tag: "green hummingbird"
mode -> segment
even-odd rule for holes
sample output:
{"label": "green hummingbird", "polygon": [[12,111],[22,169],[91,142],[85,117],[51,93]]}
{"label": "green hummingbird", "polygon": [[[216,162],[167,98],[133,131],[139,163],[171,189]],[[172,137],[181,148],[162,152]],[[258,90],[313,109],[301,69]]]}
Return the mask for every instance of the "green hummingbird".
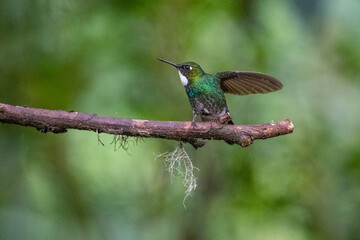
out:
{"label": "green hummingbird", "polygon": [[[254,72],[230,71],[207,74],[203,70],[196,62],[185,62],[180,64],[176,64],[169,61],[158,58],[158,60],[169,64],[177,68],[181,81],[185,89],[191,105],[192,106],[193,114],[192,125],[196,120],[197,116],[201,117],[202,121],[219,122],[223,124],[233,124],[226,102],[224,94],[225,93],[240,95],[244,95],[262,93],[262,94],[279,90],[284,86],[279,80],[262,73]],[[223,118],[227,122],[221,122]]]}

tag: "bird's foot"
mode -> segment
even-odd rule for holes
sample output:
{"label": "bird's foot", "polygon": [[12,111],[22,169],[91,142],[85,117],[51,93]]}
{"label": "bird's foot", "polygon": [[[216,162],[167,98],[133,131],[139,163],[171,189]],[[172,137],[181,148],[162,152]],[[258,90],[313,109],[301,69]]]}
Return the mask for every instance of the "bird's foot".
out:
{"label": "bird's foot", "polygon": [[196,122],[197,115],[195,114],[194,113],[193,118],[191,122],[191,125],[193,128]]}
{"label": "bird's foot", "polygon": [[196,121],[191,121],[191,127],[195,127]]}

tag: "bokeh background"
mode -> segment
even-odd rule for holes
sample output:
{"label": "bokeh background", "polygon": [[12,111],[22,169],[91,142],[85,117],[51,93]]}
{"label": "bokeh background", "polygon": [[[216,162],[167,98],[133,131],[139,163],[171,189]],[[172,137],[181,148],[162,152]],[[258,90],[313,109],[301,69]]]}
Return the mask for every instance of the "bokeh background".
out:
{"label": "bokeh background", "polygon": [[178,142],[147,138],[144,143],[132,144],[128,151],[113,151],[112,136],[100,134],[105,146],[98,145],[96,133],[72,130],[65,134],[43,134],[31,128],[0,124],[0,239],[286,239],[299,240],[310,239],[345,240],[360,239],[360,26],[360,2],[356,0],[330,0],[204,1],[140,1],[0,0],[0,103],[52,109],[73,110],[116,117],[159,120],[191,120],[192,114],[188,100],[175,69],[158,61],[159,57],[175,62],[194,61],[199,63],[206,72],[233,70],[261,71],[276,77],[284,83],[284,90],[264,95],[242,96],[227,96],[228,104],[235,123],[242,124],[262,123],[290,118],[296,127],[293,134],[254,143],[245,149],[217,141],[208,142],[206,146],[196,151],[190,145],[185,147],[197,168],[198,188],[183,206],[185,188],[181,179],[171,179],[160,160],[154,160],[158,154],[174,150]]}

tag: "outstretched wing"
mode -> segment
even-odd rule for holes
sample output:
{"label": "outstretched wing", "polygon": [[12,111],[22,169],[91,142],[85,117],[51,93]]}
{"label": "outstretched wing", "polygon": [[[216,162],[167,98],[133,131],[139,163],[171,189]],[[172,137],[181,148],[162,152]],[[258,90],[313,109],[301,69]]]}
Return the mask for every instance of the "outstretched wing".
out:
{"label": "outstretched wing", "polygon": [[214,75],[219,78],[221,87],[224,92],[227,93],[239,95],[244,95],[262,93],[262,94],[279,90],[283,87],[283,84],[278,80],[270,76],[261,73],[251,72],[247,72],[230,71],[226,72],[219,72]]}

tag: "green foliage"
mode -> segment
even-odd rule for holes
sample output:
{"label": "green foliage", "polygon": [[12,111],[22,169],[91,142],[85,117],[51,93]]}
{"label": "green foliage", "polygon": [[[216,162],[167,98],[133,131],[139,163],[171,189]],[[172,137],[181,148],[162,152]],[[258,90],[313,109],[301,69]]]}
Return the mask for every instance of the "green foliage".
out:
{"label": "green foliage", "polygon": [[74,131],[59,135],[42,134],[32,129],[0,124],[0,239],[300,239],[358,239],[360,226],[360,130],[358,105],[360,101],[360,27],[360,2],[355,0],[339,1],[318,1],[313,5],[307,5],[305,1],[270,0],[266,1],[136,1],[2,0],[0,4],[0,102],[44,108],[82,111],[117,117],[160,120],[191,120],[192,114],[189,102],[175,70],[155,59],[159,57],[175,62],[196,61],[208,72],[231,70],[261,71],[280,79],[284,84],[283,90],[272,94],[247,96],[226,96],[235,124],[254,124],[291,118],[295,126],[295,132],[291,135],[256,142],[246,149],[220,142],[208,142],[206,146],[196,151],[185,145],[194,165],[201,170],[196,172],[197,188],[193,195],[186,200],[186,210],[182,205],[185,189],[180,178],[171,183],[170,176],[155,157],[176,147],[177,143],[152,138],[129,147],[128,152],[122,150],[116,151],[111,143],[113,136],[99,134],[104,147],[99,143],[95,133]]}

